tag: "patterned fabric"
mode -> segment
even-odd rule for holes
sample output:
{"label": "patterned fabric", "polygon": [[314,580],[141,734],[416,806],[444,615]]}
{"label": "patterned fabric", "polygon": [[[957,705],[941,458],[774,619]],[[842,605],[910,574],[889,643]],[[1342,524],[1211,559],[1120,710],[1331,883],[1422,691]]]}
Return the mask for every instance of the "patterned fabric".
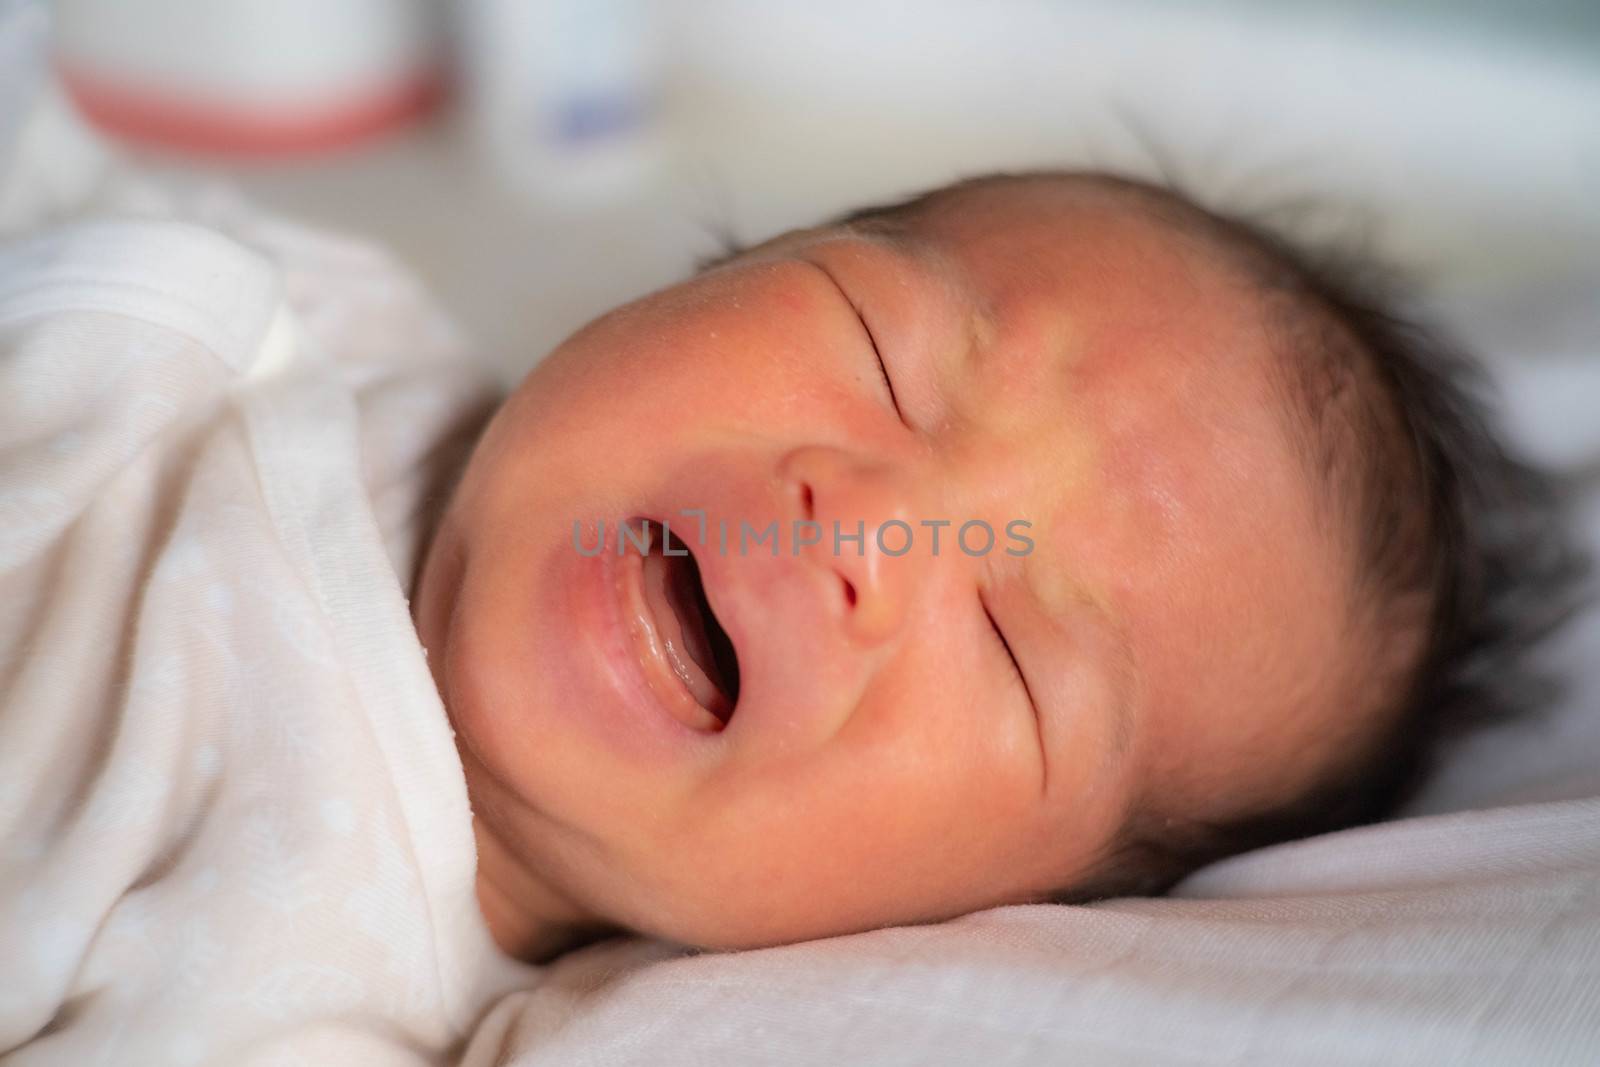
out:
{"label": "patterned fabric", "polygon": [[209,212],[231,235],[184,222],[128,218],[79,224],[0,249],[0,1056],[9,1064],[340,1064],[445,1062],[496,997],[533,976],[495,952],[474,901],[475,856],[464,782],[446,719],[408,615],[406,595],[441,478],[495,396],[409,278],[367,248],[256,217],[233,206]]}

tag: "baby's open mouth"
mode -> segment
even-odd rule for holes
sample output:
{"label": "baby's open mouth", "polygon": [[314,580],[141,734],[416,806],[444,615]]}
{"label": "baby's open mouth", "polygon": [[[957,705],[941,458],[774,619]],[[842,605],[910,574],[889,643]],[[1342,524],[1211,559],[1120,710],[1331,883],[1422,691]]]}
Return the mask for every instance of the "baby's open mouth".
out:
{"label": "baby's open mouth", "polygon": [[[739,693],[739,669],[733,644],[709,604],[697,562],[685,543],[654,521],[636,520],[630,525],[647,539],[648,548],[640,561],[641,637],[657,653],[687,697],[716,720],[711,722],[702,714],[681,715],[689,725],[704,729],[720,729],[732,718]],[[695,712],[681,703],[681,693],[658,693],[674,711]],[[639,538],[630,538],[625,550],[632,555]],[[652,679],[659,691],[666,679]]]}

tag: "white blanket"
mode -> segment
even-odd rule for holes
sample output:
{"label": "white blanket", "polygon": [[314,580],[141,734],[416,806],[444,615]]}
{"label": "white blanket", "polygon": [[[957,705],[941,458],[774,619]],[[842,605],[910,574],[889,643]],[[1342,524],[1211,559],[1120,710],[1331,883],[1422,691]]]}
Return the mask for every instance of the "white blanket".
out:
{"label": "white blanket", "polygon": [[403,597],[435,479],[490,395],[411,281],[364,248],[238,215],[233,238],[181,221],[88,222],[0,248],[0,1056],[9,1064],[437,1063],[453,1057],[493,998],[531,978],[495,952],[475,903],[475,860],[463,773]]}
{"label": "white blanket", "polygon": [[757,952],[677,958],[660,946],[621,944],[595,947],[557,962],[544,984],[504,1001],[477,1036],[467,1064],[874,1064],[913,1067],[942,1064],[1593,1064],[1600,1050],[1600,801],[1588,800],[1399,823],[1289,846],[1219,866],[1190,884],[1186,899],[1118,901],[1087,907],[1004,907],[936,926],[895,929]]}

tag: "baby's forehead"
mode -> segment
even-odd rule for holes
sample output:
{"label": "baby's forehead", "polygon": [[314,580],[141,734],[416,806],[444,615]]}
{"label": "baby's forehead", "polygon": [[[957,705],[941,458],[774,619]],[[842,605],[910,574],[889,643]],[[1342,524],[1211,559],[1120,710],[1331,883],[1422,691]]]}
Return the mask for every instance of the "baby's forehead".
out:
{"label": "baby's forehead", "polygon": [[904,215],[867,224],[938,280],[937,292],[974,322],[971,335],[990,339],[991,355],[1022,381],[1060,372],[1076,377],[1149,371],[1164,377],[1234,377],[1233,388],[1265,393],[1273,387],[1278,356],[1261,288],[1240,268],[1236,257],[1192,228],[1147,208],[1137,196],[1089,182],[1017,180],[951,190]]}
{"label": "baby's forehead", "polygon": [[[810,238],[855,234],[892,253],[852,256],[852,269],[876,270],[884,284],[876,292],[914,293],[918,319],[936,324],[921,331],[926,360],[951,368],[956,402],[980,421],[999,420],[1018,437],[1055,443],[1072,424],[1088,424],[1129,471],[1175,471],[1174,498],[1212,481],[1222,451],[1232,471],[1256,470],[1255,480],[1297,478],[1295,507],[1303,496],[1319,511],[1322,497],[1305,474],[1299,439],[1303,414],[1284,388],[1285,349],[1272,299],[1226,234],[1203,223],[1204,215],[1163,191],[1099,177],[1050,176],[988,179],[951,187],[903,205],[857,212]],[[1049,477],[1063,464],[1053,456],[1041,466]]]}
{"label": "baby's forehead", "polygon": [[929,304],[958,305],[949,322],[981,321],[951,339],[962,346],[982,338],[982,357],[963,361],[986,372],[961,383],[999,404],[1022,401],[1035,409],[1038,433],[1049,433],[1049,423],[1089,420],[1143,469],[1183,467],[1213,453],[1207,442],[1244,451],[1231,460],[1237,469],[1270,465],[1287,475],[1299,475],[1279,368],[1284,357],[1261,286],[1218,239],[1183,221],[1180,212],[1161,210],[1153,192],[1127,191],[1110,182],[1052,178],[987,181],[940,192],[907,208],[858,215],[845,224],[892,244],[917,264],[916,274],[936,279]]}
{"label": "baby's forehead", "polygon": [[[1329,328],[1318,311],[1304,300],[1266,285],[1248,240],[1163,190],[1092,177],[1051,177],[991,180],[937,194],[911,211],[867,223],[953,280],[949,291],[971,302],[981,330],[1024,380],[1037,377],[1020,364],[1049,361],[1080,380],[1100,374],[1137,379],[1143,370],[1160,379],[1194,378],[1259,404],[1311,472],[1329,468],[1328,442],[1312,440],[1326,418],[1310,408],[1326,408],[1335,389],[1317,377],[1317,368],[1342,362],[1327,356]],[[1331,491],[1325,487],[1317,502],[1324,506]]]}
{"label": "baby's forehead", "polygon": [[[948,260],[995,310],[1023,310],[1038,304],[1037,313],[1069,309],[1080,314],[1089,298],[1103,299],[1114,290],[1146,302],[1169,320],[1180,307],[1189,315],[1202,310],[1233,314],[1255,314],[1260,304],[1225,242],[1203,234],[1177,202],[1161,199],[1165,194],[1099,179],[1043,177],[997,180],[949,189],[902,214],[863,219],[857,224],[890,235],[905,247]],[[1216,302],[1205,310],[1192,306],[1201,297]]]}

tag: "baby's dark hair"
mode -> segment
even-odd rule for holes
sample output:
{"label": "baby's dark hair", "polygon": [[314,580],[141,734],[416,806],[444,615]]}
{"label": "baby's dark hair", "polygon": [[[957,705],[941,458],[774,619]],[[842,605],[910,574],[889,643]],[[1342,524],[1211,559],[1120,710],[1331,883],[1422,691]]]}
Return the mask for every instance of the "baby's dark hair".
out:
{"label": "baby's dark hair", "polygon": [[861,209],[836,220],[838,226],[893,232],[964,191],[1004,183],[1061,182],[1092,185],[1121,196],[1179,233],[1223,252],[1262,297],[1266,324],[1280,351],[1281,385],[1304,456],[1350,535],[1361,597],[1376,628],[1370,649],[1412,641],[1415,651],[1365,689],[1376,723],[1289,801],[1222,822],[1197,821],[1140,806],[1088,878],[1047,897],[1060,903],[1164,892],[1185,875],[1215,859],[1266,845],[1367,823],[1391,813],[1413,793],[1441,744],[1465,729],[1534,712],[1554,696],[1555,686],[1530,653],[1578,604],[1588,564],[1569,539],[1560,495],[1551,478],[1513,453],[1497,428],[1491,388],[1481,367],[1448,336],[1412,313],[1412,288],[1380,258],[1357,246],[1317,246],[1254,214],[1214,209],[1176,188],[1102,172],[990,174],[886,206]]}

